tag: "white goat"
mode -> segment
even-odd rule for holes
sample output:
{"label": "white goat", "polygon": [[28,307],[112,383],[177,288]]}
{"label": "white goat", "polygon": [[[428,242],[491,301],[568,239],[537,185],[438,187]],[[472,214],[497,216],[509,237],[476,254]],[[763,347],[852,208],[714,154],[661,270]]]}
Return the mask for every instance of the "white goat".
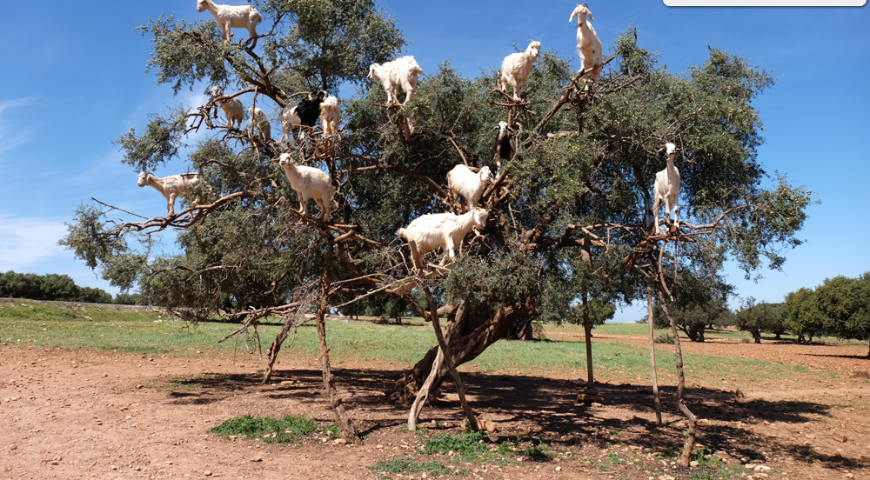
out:
{"label": "white goat", "polygon": [[300,204],[300,213],[305,214],[308,200],[313,198],[321,209],[323,218],[328,219],[331,211],[332,199],[335,194],[335,189],[331,182],[329,175],[319,169],[295,164],[290,154],[282,152],[279,163],[290,183],[292,188],[297,194]]}
{"label": "white goat", "polygon": [[593,16],[586,3],[577,5],[569,18],[569,24],[576,15],[578,23],[577,30],[578,55],[581,61],[581,68],[590,72],[586,78],[596,83],[599,79],[603,63],[602,43],[595,30],[591,24],[586,19],[593,21]]}
{"label": "white goat", "polygon": [[207,10],[212,14],[223,32],[224,44],[229,43],[232,36],[231,28],[246,28],[249,32],[250,38],[254,40],[251,48],[256,48],[258,36],[255,28],[262,20],[260,13],[252,5],[233,6],[217,4],[210,0],[197,0],[197,11],[200,12]]}
{"label": "white goat", "polygon": [[338,99],[334,96],[328,96],[320,105],[320,117],[324,138],[337,134],[338,130],[338,125],[340,120],[340,116],[338,108]]}
{"label": "white goat", "polygon": [[530,44],[524,52],[518,52],[507,56],[503,61],[500,72],[499,85],[499,89],[504,92],[507,86],[511,86],[514,91],[514,99],[519,101],[519,92],[528,76],[532,65],[537,59],[540,51],[541,43],[536,41],[530,40]]}
{"label": "white goat", "polygon": [[422,259],[427,252],[443,247],[451,258],[455,257],[454,246],[459,244],[473,227],[484,228],[488,217],[488,212],[482,208],[475,208],[462,215],[456,215],[452,213],[430,214],[421,216],[411,222],[407,228],[400,228],[397,233],[398,236],[416,244],[416,252],[418,256],[414,259],[416,266],[423,267]]}
{"label": "white goat", "polygon": [[[216,102],[223,111],[227,119],[228,125],[231,129],[236,123],[238,124],[237,128],[240,128],[244,117],[244,108],[242,102],[237,97],[225,100]],[[214,86],[211,90],[212,95],[215,97],[222,97],[224,94],[220,86]]]}
{"label": "white goat", "polygon": [[251,134],[256,129],[265,140],[267,142],[271,140],[271,125],[268,118],[261,108],[249,108],[248,111],[251,117],[250,124]]}
{"label": "white goat", "polygon": [[477,173],[472,172],[465,164],[457,164],[447,175],[448,187],[452,195],[464,197],[466,203],[471,210],[475,209],[487,183],[492,177],[489,167],[485,166],[480,169]]}
{"label": "white goat", "polygon": [[407,104],[411,99],[416,89],[418,81],[418,74],[423,74],[424,72],[415,60],[413,56],[406,56],[396,60],[382,64],[375,63],[371,65],[368,77],[371,81],[380,80],[387,94],[387,105],[395,104],[399,104],[398,97],[398,87],[401,86],[406,95],[405,101],[401,105]]}
{"label": "white goat", "polygon": [[676,150],[676,146],[672,143],[668,143],[659,152],[667,155],[667,167],[663,170],[656,173],[654,188],[654,198],[653,209],[655,221],[655,232],[659,232],[659,209],[664,202],[668,223],[670,220],[670,213],[673,208],[675,225],[678,227],[679,191],[681,183],[680,176],[678,170],[674,165],[674,159]]}
{"label": "white goat", "polygon": [[[140,187],[151,186],[160,192],[168,200],[168,212],[167,217],[172,217],[174,214],[174,205],[175,201],[178,196],[187,196],[191,191],[191,187],[200,181],[200,175],[195,173],[191,173],[161,177],[155,177],[151,172],[143,172],[139,174],[137,185]],[[194,204],[199,204],[199,199],[194,199]],[[189,216],[193,217],[192,210]]]}

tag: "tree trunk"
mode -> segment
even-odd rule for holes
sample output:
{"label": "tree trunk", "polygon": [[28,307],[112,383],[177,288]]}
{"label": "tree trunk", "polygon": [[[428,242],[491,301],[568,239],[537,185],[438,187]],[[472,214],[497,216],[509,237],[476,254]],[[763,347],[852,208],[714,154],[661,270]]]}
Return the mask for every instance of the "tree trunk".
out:
{"label": "tree trunk", "polygon": [[781,333],[776,333],[775,336],[775,340],[781,341],[782,340],[781,335]]}
{"label": "tree trunk", "polygon": [[295,322],[295,318],[286,318],[281,329],[267,352],[269,359],[263,378],[262,383],[267,384],[271,379],[273,372],[274,365],[276,361],[281,348]]}
{"label": "tree trunk", "polygon": [[341,399],[337,392],[331,369],[329,354],[329,348],[326,340],[325,317],[329,307],[328,303],[329,297],[329,272],[333,257],[332,236],[327,235],[327,253],[321,283],[320,306],[316,315],[316,324],[320,349],[320,359],[326,396],[333,408],[334,415],[343,437],[347,442],[358,443],[359,439],[352,423],[348,418]]}
{"label": "tree trunk", "polygon": [[648,339],[649,343],[651,370],[651,379],[657,423],[660,427],[663,423],[662,419],[660,395],[658,387],[655,350],[654,333],[653,302],[653,287],[650,281],[647,286],[648,313],[649,335]]}
{"label": "tree trunk", "polygon": [[[696,435],[696,416],[688,409],[683,400],[683,392],[685,388],[685,381],[680,340],[678,330],[672,316],[670,314],[664,296],[659,289],[659,297],[662,309],[669,321],[674,338],[675,354],[676,365],[678,377],[678,387],[675,395],[675,399],[681,412],[686,416],[687,420],[686,439],[684,443],[683,451],[678,461],[681,466],[688,467],[690,463],[690,457],[695,443]],[[657,274],[662,275],[660,268]]]}
{"label": "tree trunk", "polygon": [[588,294],[588,290],[584,289],[582,301],[583,303],[583,324],[585,333],[586,353],[587,375],[587,383],[586,387],[587,391],[594,391],[594,385],[593,361],[592,354],[592,339],[591,324],[589,316]]}
{"label": "tree trunk", "polygon": [[525,326],[520,336],[520,340],[529,341],[534,340],[534,331],[533,327],[532,322],[528,322]]}
{"label": "tree trunk", "polygon": [[[526,298],[522,304],[502,307],[488,317],[470,332],[464,333],[464,327],[467,322],[464,318],[470,316],[471,311],[461,319],[455,319],[456,324],[448,331],[447,345],[450,356],[455,365],[459,366],[476,358],[487,348],[498,340],[504,338],[511,327],[515,325],[518,320],[532,313],[532,298]],[[392,404],[409,405],[414,399],[418,390],[429,374],[439,348],[435,346],[428,351],[420,361],[402,375],[390,388],[385,391],[387,402]],[[447,369],[443,366],[439,369],[434,386],[439,385],[441,380],[447,375]]]}
{"label": "tree trunk", "polygon": [[754,343],[759,344],[761,344],[761,335],[759,331],[753,331],[752,333],[754,341]]}

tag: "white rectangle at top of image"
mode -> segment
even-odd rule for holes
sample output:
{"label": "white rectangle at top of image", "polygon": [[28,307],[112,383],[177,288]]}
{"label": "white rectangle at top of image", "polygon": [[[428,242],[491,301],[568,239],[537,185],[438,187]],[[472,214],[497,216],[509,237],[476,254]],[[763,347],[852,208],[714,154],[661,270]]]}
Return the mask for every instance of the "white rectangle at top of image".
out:
{"label": "white rectangle at top of image", "polygon": [[867,0],[663,0],[665,5],[670,6],[733,6],[737,7],[744,6],[763,6],[786,7],[801,6],[826,7],[849,6],[857,7],[864,6]]}

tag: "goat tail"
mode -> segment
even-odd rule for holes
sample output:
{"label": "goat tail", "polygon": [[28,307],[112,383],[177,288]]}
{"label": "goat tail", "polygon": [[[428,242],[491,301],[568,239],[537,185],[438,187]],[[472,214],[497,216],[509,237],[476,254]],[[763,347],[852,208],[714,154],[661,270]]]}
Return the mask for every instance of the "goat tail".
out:
{"label": "goat tail", "polygon": [[422,68],[418,66],[415,66],[410,69],[411,73],[420,74],[424,74],[424,72]]}
{"label": "goat tail", "polygon": [[251,15],[251,19],[254,25],[259,25],[262,21],[262,17],[260,13],[258,11],[254,10],[253,14]]}
{"label": "goat tail", "polygon": [[403,228],[400,228],[397,232],[397,236],[403,238],[405,238],[405,231],[407,231]]}

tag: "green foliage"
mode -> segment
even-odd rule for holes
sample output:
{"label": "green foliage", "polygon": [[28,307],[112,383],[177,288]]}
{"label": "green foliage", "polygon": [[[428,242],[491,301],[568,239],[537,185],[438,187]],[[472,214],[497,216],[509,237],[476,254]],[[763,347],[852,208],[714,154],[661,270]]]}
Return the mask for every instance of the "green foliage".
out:
{"label": "green foliage", "polygon": [[344,80],[359,84],[365,81],[371,63],[382,63],[394,58],[406,43],[394,20],[387,17],[374,0],[268,0],[263,13],[277,18],[278,14],[285,15],[285,23],[291,25],[284,36],[275,41],[268,40],[265,46],[266,59],[276,64],[289,65],[294,76],[307,82],[309,88],[331,90],[337,88]]}
{"label": "green foliage", "polygon": [[[701,269],[693,270],[685,268],[680,271],[678,278],[679,284],[674,290],[674,301],[669,303],[669,311],[677,327],[685,333],[691,341],[702,343],[705,339],[705,331],[708,326],[715,323],[728,312],[726,305],[727,299],[732,291],[732,287],[726,283],[715,271]],[[667,328],[671,325],[657,301],[654,307],[654,325],[659,328]],[[696,264],[703,263],[696,260]]]}
{"label": "green foliage", "polygon": [[751,333],[756,343],[760,343],[761,337],[761,332],[767,332],[776,334],[778,338],[785,330],[786,321],[788,316],[788,310],[785,303],[780,303],[772,304],[763,302],[758,304],[754,304],[754,299],[750,297],[746,305],[737,312],[735,318],[738,329]]}
{"label": "green foliage", "polygon": [[263,417],[247,415],[227,420],[210,431],[228,439],[230,435],[244,436],[249,439],[259,438],[268,443],[292,443],[302,436],[307,436],[318,430],[318,424],[308,416],[295,417],[288,414],[281,418]]}
{"label": "green foliage", "polygon": [[120,292],[115,297],[112,303],[120,305],[141,305],[143,301],[141,294],[136,293]]}
{"label": "green foliage", "polygon": [[204,80],[213,85],[226,85],[230,82],[234,67],[242,60],[234,54],[238,48],[232,45],[222,45],[222,33],[216,22],[208,15],[208,20],[192,24],[184,21],[175,22],[173,15],[164,19],[162,16],[155,20],[149,18],[149,24],[137,27],[143,36],[150,32],[153,36],[154,52],[147,64],[148,70],[157,69],[159,83],[170,83],[176,95],[184,85],[191,87],[195,84]]}
{"label": "green foliage", "polygon": [[461,260],[450,273],[445,283],[446,297],[448,302],[464,301],[474,307],[485,303],[494,308],[503,305],[510,305],[518,299],[538,295],[537,269],[533,259],[518,252],[512,252],[503,256],[492,256],[484,258],[471,257]]}
{"label": "green foliage", "polygon": [[654,338],[654,342],[658,344],[664,344],[673,345],[675,342],[673,336],[669,333],[663,333]]}
{"label": "green foliage", "polygon": [[165,163],[176,157],[180,148],[184,147],[183,139],[187,125],[187,112],[183,107],[179,107],[169,116],[165,118],[157,115],[153,115],[143,134],[138,136],[134,127],[112,143],[123,152],[123,162],[135,168],[137,172],[147,171]]}
{"label": "green foliage", "polygon": [[852,279],[841,276],[828,279],[820,286],[816,290],[813,295],[819,312],[826,317],[826,331],[840,338],[847,339],[867,340],[870,336],[870,271],[858,278]]}
{"label": "green foliage", "polygon": [[794,292],[789,293],[786,298],[786,304],[788,311],[788,316],[785,322],[785,328],[789,331],[797,335],[799,342],[812,342],[813,337],[825,332],[824,317],[818,306],[817,298],[812,290],[806,288],[802,288]]}
{"label": "green foliage", "polygon": [[16,273],[12,271],[0,274],[0,297],[5,297],[55,301],[71,301],[91,303],[112,303],[112,296],[100,288],[82,287],[75,284],[72,278],[67,275],[50,274],[44,275]]}

